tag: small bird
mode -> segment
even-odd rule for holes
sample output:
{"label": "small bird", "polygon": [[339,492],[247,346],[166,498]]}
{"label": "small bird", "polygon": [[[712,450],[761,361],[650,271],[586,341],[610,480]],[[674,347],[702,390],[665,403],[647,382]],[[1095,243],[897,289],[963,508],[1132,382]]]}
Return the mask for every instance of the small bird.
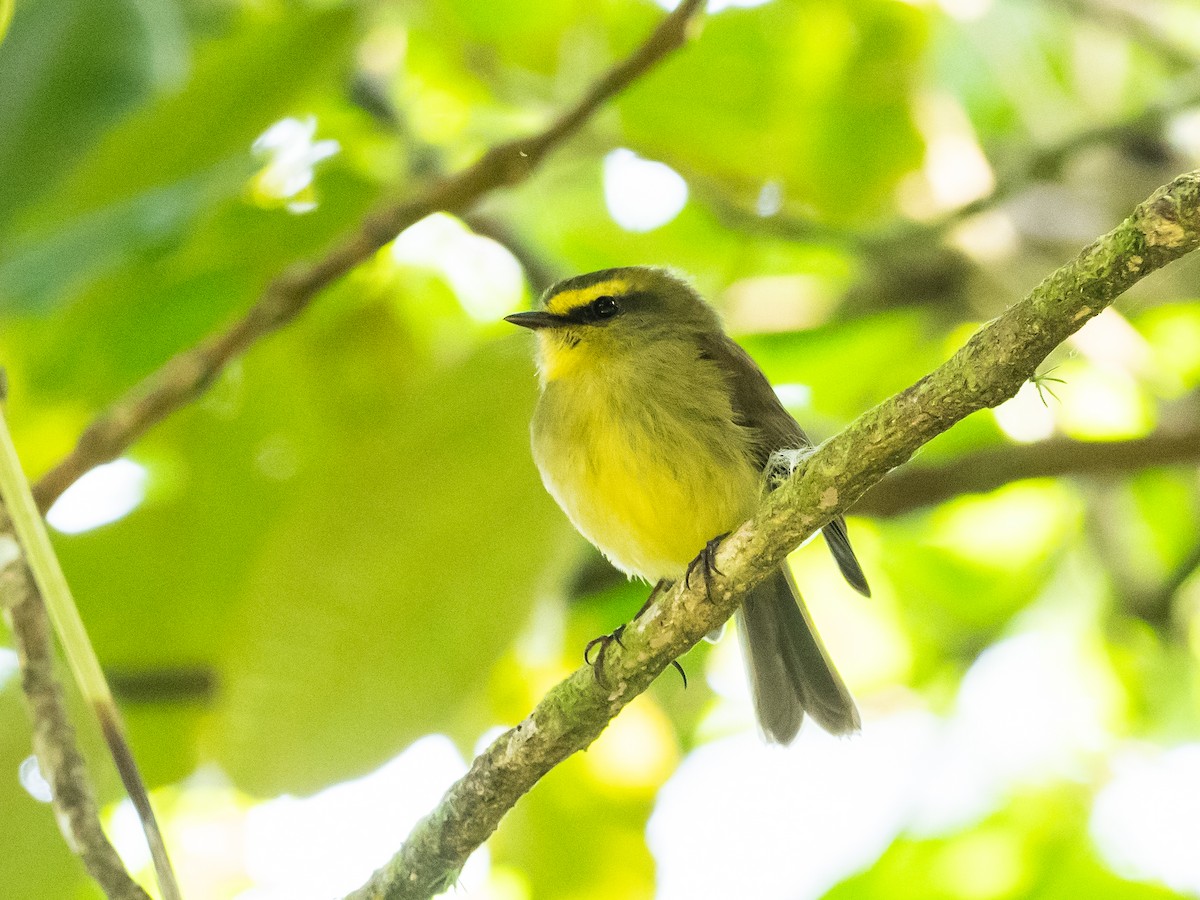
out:
{"label": "small bird", "polygon": [[[687,282],[662,268],[630,267],[604,270],[560,281],[545,292],[538,309],[506,316],[506,321],[536,331],[540,395],[531,426],[533,455],[546,487],[578,530],[623,572],[663,586],[687,575],[702,552],[753,514],[762,495],[764,469],[774,453],[813,446],[749,355],[725,334],[717,314]],[[786,565],[753,589],[736,615],[758,721],[768,740],[784,745],[794,740],[806,712],[830,734],[846,734],[861,728],[856,706],[817,634]],[[870,590],[848,539],[844,520],[840,516],[824,527],[824,536],[846,580],[865,596]]]}

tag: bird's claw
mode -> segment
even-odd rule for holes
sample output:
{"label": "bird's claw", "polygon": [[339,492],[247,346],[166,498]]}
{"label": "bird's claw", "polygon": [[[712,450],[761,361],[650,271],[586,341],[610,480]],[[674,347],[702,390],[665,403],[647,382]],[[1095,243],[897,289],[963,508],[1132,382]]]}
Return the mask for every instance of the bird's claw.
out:
{"label": "bird's claw", "polygon": [[725,533],[717,536],[708,541],[696,558],[691,561],[685,575],[685,586],[690,590],[690,577],[697,566],[701,566],[704,577],[707,597],[711,600],[713,593],[713,574],[724,575],[717,567],[715,562],[716,552],[721,542],[729,533]]}
{"label": "bird's claw", "polygon": [[685,689],[688,687],[688,681],[686,673],[680,662],[677,660],[672,660],[671,665],[679,672]]}
{"label": "bird's claw", "polygon": [[[624,645],[620,638],[627,626],[622,625],[609,634],[598,637],[592,640],[585,646],[584,655],[585,663],[592,666],[594,675],[598,684],[605,685],[603,666],[608,647],[614,642],[624,649]],[[685,689],[688,687],[688,679],[685,671],[680,663],[676,660],[672,660],[671,665],[679,672]],[[592,649],[599,647],[594,663],[591,657]]]}
{"label": "bird's claw", "polygon": [[[597,683],[604,684],[603,665],[609,647],[614,641],[624,649],[621,638],[626,626],[622,625],[609,634],[598,637],[592,640],[585,646],[584,655],[585,663],[592,666]],[[599,647],[594,663],[591,657],[592,649]]]}

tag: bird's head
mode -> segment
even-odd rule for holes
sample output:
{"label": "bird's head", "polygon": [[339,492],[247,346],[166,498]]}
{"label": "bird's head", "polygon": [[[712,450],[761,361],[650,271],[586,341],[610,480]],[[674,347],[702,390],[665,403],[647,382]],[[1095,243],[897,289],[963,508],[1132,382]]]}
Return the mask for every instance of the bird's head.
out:
{"label": "bird's head", "polygon": [[553,285],[543,295],[538,309],[506,316],[506,321],[537,331],[539,341],[539,368],[545,380],[552,380],[595,367],[660,351],[666,343],[686,342],[694,335],[721,329],[715,312],[687,282],[663,268],[629,267],[603,270],[571,278]]}

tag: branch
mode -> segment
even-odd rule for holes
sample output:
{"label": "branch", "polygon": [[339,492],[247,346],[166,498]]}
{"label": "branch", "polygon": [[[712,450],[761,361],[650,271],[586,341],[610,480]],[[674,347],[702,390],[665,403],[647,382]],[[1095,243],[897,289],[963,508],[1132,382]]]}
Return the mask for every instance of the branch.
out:
{"label": "branch", "polygon": [[486,749],[431,813],[416,826],[395,857],[349,897],[358,900],[426,898],[451,885],[470,854],[491,835],[508,809],[545,774],[573,753],[590,745],[619,711],[643,690],[677,657],[730,617],[751,588],[777,568],[792,549],[838,514],[844,512],[891,469],[907,461],[920,446],[971,413],[995,405],[1014,395],[1053,349],[1139,279],[1200,246],[1200,171],[1182,176],[1156,192],[1113,231],[1093,243],[998,318],[979,330],[949,361],[911,387],[875,407],[816,450],[799,471],[765,500],[756,516],[723,541],[716,553],[712,592],[678,583],[622,632],[623,646],[609,645],[603,685],[586,665],[552,688],[529,716]]}
{"label": "branch", "polygon": [[22,687],[28,703],[33,729],[33,744],[39,766],[50,785],[57,819],[68,843],[110,900],[150,900],[144,890],[131,878],[102,829],[95,800],[55,673],[49,621],[15,540],[10,536],[11,525],[5,510],[0,506],[0,601],[13,636],[22,675]]}
{"label": "branch", "polygon": [[1124,473],[1159,466],[1200,461],[1200,425],[1193,424],[1184,429],[1164,429],[1143,438],[1129,440],[1092,442],[1061,438],[1025,445],[1008,445],[980,450],[941,464],[929,465],[916,464],[894,472],[870,490],[853,508],[855,514],[884,517],[896,516],[919,508],[934,505],[963,494],[988,492],[1014,481],[1072,475],[1099,475]]}
{"label": "branch", "polygon": [[[154,864],[163,900],[180,900],[180,893],[167,850],[144,782],[127,739],[122,718],[113,698],[75,602],[24,474],[4,416],[0,396],[0,499],[5,504],[7,517],[18,546],[27,561],[34,588],[27,596],[27,605],[38,605],[48,615],[83,697],[95,715],[118,772],[141,821]],[[0,377],[0,390],[5,387]]]}
{"label": "branch", "polygon": [[303,311],[319,293],[394,239],[399,232],[436,211],[463,212],[491,191],[523,182],[549,153],[580,129],[603,104],[627,88],[685,41],[690,23],[703,7],[703,0],[684,0],[629,57],[606,72],[579,101],[539,134],[501,144],[487,151],[475,164],[459,173],[436,182],[420,196],[388,206],[367,217],[360,229],[315,262],[296,265],[269,283],[257,303],[234,326],[177,355],[92,422],[70,454],[38,481],[33,492],[43,513],[68,486],[93,467],[116,458],[151,427],[204,392],[227,365],[259,340],[279,329]]}

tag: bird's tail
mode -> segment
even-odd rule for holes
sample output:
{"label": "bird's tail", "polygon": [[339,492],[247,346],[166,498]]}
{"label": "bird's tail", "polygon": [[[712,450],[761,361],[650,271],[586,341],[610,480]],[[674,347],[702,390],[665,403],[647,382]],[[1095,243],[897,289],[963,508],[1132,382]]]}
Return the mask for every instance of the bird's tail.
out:
{"label": "bird's tail", "polygon": [[835,735],[850,733],[860,729],[859,715],[851,695],[835,669],[814,627],[797,588],[784,567],[754,589],[738,612],[738,628],[759,723],[770,742],[789,744],[797,733],[806,711],[823,729]]}

